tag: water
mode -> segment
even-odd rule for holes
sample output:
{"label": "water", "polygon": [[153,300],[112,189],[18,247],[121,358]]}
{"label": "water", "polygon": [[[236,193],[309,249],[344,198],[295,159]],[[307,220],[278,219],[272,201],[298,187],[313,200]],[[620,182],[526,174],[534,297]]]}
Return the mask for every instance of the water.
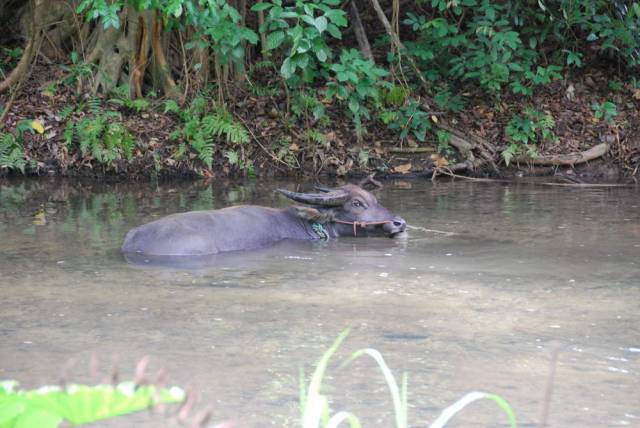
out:
{"label": "water", "polygon": [[[337,363],[364,346],[379,349],[398,378],[404,370],[409,376],[409,421],[412,426],[426,426],[441,410],[472,389],[498,393],[512,404],[522,427],[538,425],[553,353],[559,354],[549,411],[550,427],[640,426],[640,238],[639,191],[632,188],[584,189],[460,182],[435,184],[419,181],[392,181],[377,195],[384,205],[416,227],[453,233],[443,234],[413,229],[405,239],[342,239],[326,243],[292,242],[264,250],[220,257],[210,265],[193,268],[139,266],[126,263],[117,250],[125,234],[132,227],[170,213],[245,203],[284,207],[288,202],[271,191],[285,182],[233,183],[108,184],[34,181],[0,182],[0,289],[3,297],[0,318],[0,378],[19,380],[25,388],[65,380],[90,383],[103,380],[115,364],[122,379],[132,377],[138,359],[150,355],[149,375],[166,368],[170,382],[198,393],[197,410],[212,409],[214,421],[233,420],[238,427],[298,426],[298,380],[300,366],[309,374],[318,358],[345,327],[352,330],[330,369],[325,392],[332,397],[334,410],[349,409],[361,417],[365,426],[393,426],[392,404],[380,373],[371,360],[362,359],[340,369]],[[505,426],[506,418],[489,402],[471,405],[450,426]],[[138,426],[158,426],[145,414],[134,417]],[[129,427],[132,419],[116,419],[100,426]],[[98,376],[88,368],[94,352],[99,357]],[[33,217],[41,205],[45,215]]]}

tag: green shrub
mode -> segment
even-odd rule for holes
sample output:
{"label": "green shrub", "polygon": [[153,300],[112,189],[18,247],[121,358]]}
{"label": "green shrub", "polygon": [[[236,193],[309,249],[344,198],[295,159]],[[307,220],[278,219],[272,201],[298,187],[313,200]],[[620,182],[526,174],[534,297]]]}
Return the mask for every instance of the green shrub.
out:
{"label": "green shrub", "polygon": [[[627,10],[619,2],[604,0],[561,0],[554,2],[500,2],[485,0],[467,0],[463,1],[433,0],[421,9],[422,14],[408,12],[403,22],[416,36],[405,42],[406,52],[417,60],[428,79],[463,82],[470,81],[497,97],[508,86],[514,93],[530,96],[534,86],[546,84],[562,75],[563,65],[579,67],[584,65],[585,56],[597,50],[614,54],[632,66],[640,62],[640,3],[634,2]],[[548,56],[539,55],[543,44]]]}
{"label": "green shrub", "polygon": [[381,116],[382,121],[391,129],[398,132],[400,140],[405,141],[409,135],[412,135],[419,141],[424,143],[427,131],[432,129],[431,121],[428,114],[422,110],[419,103],[414,99],[410,99],[407,103],[395,110],[383,112]]}
{"label": "green shrub", "polygon": [[553,117],[548,113],[541,112],[532,108],[529,108],[524,110],[524,115],[517,114],[513,116],[506,127],[505,132],[511,143],[501,154],[507,166],[513,157],[519,154],[525,154],[529,156],[537,156],[537,144],[545,142],[552,142],[557,139],[553,131],[555,124]]}
{"label": "green shrub", "polygon": [[252,7],[253,11],[267,11],[264,25],[260,27],[260,32],[267,35],[267,46],[264,47],[266,51],[284,50],[284,59],[280,68],[281,75],[294,86],[301,82],[310,82],[319,76],[321,65],[327,63],[332,58],[332,51],[326,40],[327,34],[333,38],[338,39],[342,37],[340,27],[346,27],[347,23],[346,13],[340,8],[341,0],[296,0],[294,5],[286,4],[281,0],[272,0],[268,2],[259,2]]}
{"label": "green shrub", "polygon": [[606,102],[600,103],[593,102],[591,107],[594,112],[594,116],[598,121],[603,119],[608,123],[612,123],[614,118],[618,113],[616,104],[608,101],[604,101]]}
{"label": "green shrub", "polygon": [[386,70],[375,65],[372,61],[363,59],[360,51],[353,49],[344,49],[341,54],[339,63],[333,64],[329,67],[335,79],[328,83],[326,94],[328,99],[336,99],[341,103],[347,105],[349,114],[353,120],[358,138],[362,137],[364,131],[361,118],[370,119],[369,105],[379,105],[381,101],[382,88],[389,85],[380,79],[389,74]]}

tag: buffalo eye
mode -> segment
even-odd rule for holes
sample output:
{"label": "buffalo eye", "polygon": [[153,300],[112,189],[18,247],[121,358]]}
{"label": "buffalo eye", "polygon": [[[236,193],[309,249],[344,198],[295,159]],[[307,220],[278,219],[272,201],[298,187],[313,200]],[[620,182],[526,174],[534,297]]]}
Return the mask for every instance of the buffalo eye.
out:
{"label": "buffalo eye", "polygon": [[360,200],[356,199],[355,198],[352,202],[352,205],[355,207],[363,207],[364,205]]}

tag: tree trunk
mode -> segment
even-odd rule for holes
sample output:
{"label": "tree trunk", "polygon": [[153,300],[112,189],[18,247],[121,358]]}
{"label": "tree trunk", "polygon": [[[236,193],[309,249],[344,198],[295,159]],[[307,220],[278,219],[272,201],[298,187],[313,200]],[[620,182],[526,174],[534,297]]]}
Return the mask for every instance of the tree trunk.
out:
{"label": "tree trunk", "polygon": [[0,84],[0,93],[4,92],[20,81],[26,74],[29,70],[29,67],[41,44],[45,9],[46,4],[45,0],[32,0],[31,5],[32,17],[30,29],[29,40],[17,65],[5,79]]}
{"label": "tree trunk", "polygon": [[156,11],[153,27],[152,42],[154,61],[154,73],[158,76],[163,92],[167,97],[175,99],[180,99],[181,95],[174,80],[171,75],[170,67],[166,58],[162,43],[162,17],[159,11]]}
{"label": "tree trunk", "polygon": [[350,15],[353,27],[353,30],[359,46],[362,53],[365,58],[375,62],[372,52],[365,30],[361,21],[359,12],[356,4],[356,0],[350,0]]}

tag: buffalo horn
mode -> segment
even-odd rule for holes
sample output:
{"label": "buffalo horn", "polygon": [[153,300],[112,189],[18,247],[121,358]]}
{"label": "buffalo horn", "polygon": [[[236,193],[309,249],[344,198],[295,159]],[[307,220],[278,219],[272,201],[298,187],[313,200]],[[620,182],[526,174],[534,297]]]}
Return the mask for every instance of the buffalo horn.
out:
{"label": "buffalo horn", "polygon": [[283,189],[277,189],[278,192],[295,201],[311,205],[332,206],[339,206],[344,204],[348,200],[349,196],[348,192],[341,190],[337,190],[326,193],[299,193],[290,191]]}
{"label": "buffalo horn", "polygon": [[321,192],[325,193],[329,193],[331,190],[330,188],[322,186],[314,186],[315,189]]}

